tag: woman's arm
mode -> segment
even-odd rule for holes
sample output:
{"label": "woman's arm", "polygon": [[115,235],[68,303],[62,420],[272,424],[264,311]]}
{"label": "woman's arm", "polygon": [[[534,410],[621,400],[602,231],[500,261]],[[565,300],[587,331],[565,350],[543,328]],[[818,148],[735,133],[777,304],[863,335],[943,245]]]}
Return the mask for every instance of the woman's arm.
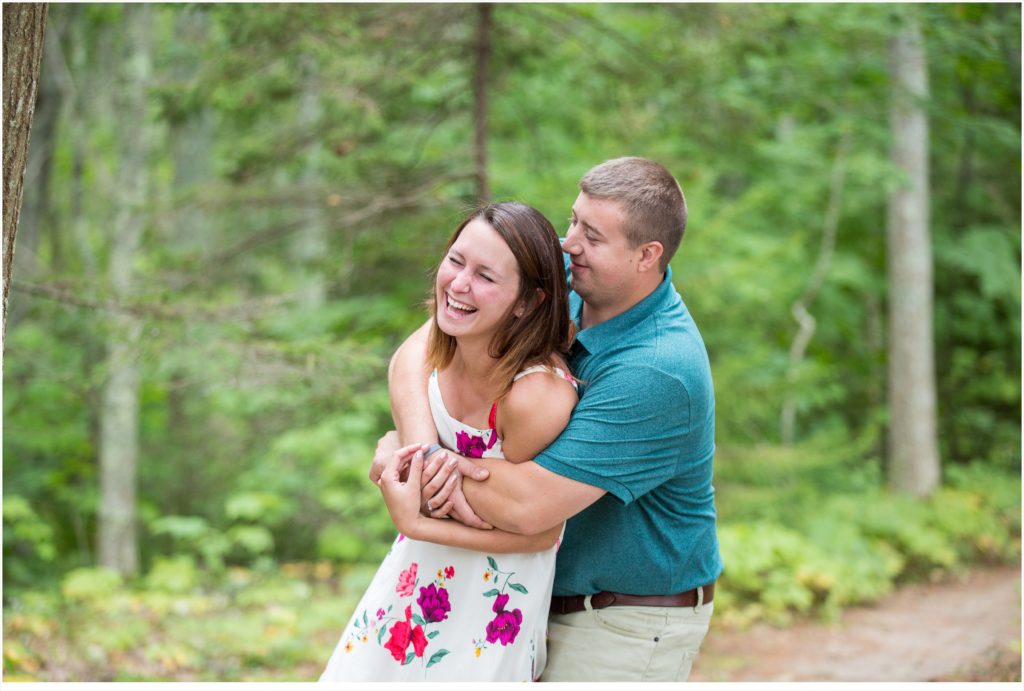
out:
{"label": "woman's arm", "polygon": [[543,551],[553,546],[561,534],[562,523],[546,531],[533,535],[523,535],[495,529],[487,530],[472,528],[453,520],[428,518],[418,514],[419,519],[405,530],[400,531],[408,537],[425,542],[491,553],[519,553]]}
{"label": "woman's arm", "polygon": [[[388,374],[389,396],[397,434],[388,433],[380,439],[369,473],[370,481],[377,482],[384,466],[393,451],[403,443],[408,444],[414,441],[429,443],[438,439],[427,394],[427,383],[430,371],[427,361],[427,343],[431,322],[427,321],[404,341],[390,360]],[[449,514],[454,518],[468,525],[480,528],[491,528],[472,511],[462,493],[458,477],[463,476],[478,480],[487,479],[488,470],[456,455],[448,456],[442,453],[431,454],[421,491],[421,508],[425,511],[429,505],[433,510],[431,515],[439,518]],[[447,464],[451,457],[456,459],[456,466]]]}
{"label": "woman's arm", "polygon": [[401,443],[410,444],[414,440],[424,443],[432,443],[438,439],[427,396],[427,382],[430,373],[427,363],[427,342],[430,326],[430,320],[407,338],[396,351],[389,364],[388,377],[389,394],[393,418]]}
{"label": "woman's arm", "polygon": [[[419,507],[421,478],[423,470],[423,454],[427,445],[416,444],[402,448],[395,452],[384,468],[378,483],[395,526],[408,537],[423,541],[481,551],[498,553],[543,551],[554,545],[561,533],[561,524],[530,536],[494,530],[478,530],[450,520],[430,518],[420,514]],[[408,477],[406,481],[401,480],[402,471],[408,464]]]}

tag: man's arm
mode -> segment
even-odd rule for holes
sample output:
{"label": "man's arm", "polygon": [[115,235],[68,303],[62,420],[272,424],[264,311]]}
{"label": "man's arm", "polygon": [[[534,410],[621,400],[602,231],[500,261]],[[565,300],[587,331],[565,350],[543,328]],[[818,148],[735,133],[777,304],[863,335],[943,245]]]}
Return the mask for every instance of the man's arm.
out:
{"label": "man's arm", "polygon": [[498,463],[493,465],[489,479],[483,483],[464,477],[463,491],[471,506],[482,519],[502,530],[529,535],[538,534],[558,525],[596,501],[606,493],[604,489],[573,480],[549,471],[532,461],[519,463]]}
{"label": "man's arm", "polygon": [[627,504],[680,472],[680,450],[686,447],[692,428],[713,435],[713,427],[703,428],[709,407],[701,405],[691,412],[690,397],[680,381],[650,366],[612,367],[592,382],[573,414],[565,431],[537,457],[544,463],[495,464],[487,482],[463,481],[463,491],[477,515],[500,529],[528,534],[540,532],[578,513],[608,492]]}

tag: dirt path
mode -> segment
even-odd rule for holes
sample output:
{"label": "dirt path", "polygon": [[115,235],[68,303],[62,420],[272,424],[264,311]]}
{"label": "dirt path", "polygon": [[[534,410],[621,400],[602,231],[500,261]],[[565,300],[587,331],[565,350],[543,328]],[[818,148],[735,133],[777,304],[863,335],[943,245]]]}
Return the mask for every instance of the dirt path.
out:
{"label": "dirt path", "polygon": [[907,682],[924,681],[1009,681],[1021,679],[1021,572],[1019,568],[976,570],[960,581],[903,587],[874,606],[847,610],[835,626],[808,621],[783,630],[760,624],[739,632],[713,624],[690,677],[691,681],[811,681],[860,682],[883,681]]}

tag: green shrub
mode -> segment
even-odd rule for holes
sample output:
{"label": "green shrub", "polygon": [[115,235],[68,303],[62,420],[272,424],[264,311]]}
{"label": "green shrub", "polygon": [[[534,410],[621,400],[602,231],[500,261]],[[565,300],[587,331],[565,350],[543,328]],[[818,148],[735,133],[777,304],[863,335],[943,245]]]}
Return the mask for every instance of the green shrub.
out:
{"label": "green shrub", "polygon": [[829,460],[818,443],[793,448],[769,447],[733,449],[721,454],[720,472],[716,487],[719,500],[719,535],[725,568],[716,597],[716,612],[730,623],[741,625],[757,620],[786,624],[793,616],[811,614],[833,620],[845,606],[879,600],[901,582],[938,578],[977,563],[1014,563],[1020,556],[1020,476],[995,465],[954,466],[948,470],[947,484],[928,499],[919,500],[886,490],[881,475],[850,455]]}

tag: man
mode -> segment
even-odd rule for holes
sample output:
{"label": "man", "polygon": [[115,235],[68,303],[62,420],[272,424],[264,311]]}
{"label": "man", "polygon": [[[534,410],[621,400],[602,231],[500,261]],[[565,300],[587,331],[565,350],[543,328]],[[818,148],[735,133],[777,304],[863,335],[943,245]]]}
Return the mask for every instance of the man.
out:
{"label": "man", "polygon": [[[424,469],[424,478],[440,470],[424,488],[428,511],[435,517],[448,512],[467,523],[532,534],[568,520],[557,560],[544,681],[685,681],[711,620],[714,583],[723,569],[717,542],[712,471],[714,444],[714,401],[709,362],[701,336],[673,284],[669,262],[683,237],[687,213],[682,190],[669,172],[653,161],[628,156],[599,164],[582,178],[563,246],[571,275],[570,311],[580,329],[570,355],[570,368],[580,383],[581,398],[564,433],[531,462],[488,464],[489,477],[465,459],[457,458],[464,481],[439,452]],[[395,353],[389,378],[394,416],[402,444],[435,439],[425,393],[423,328]],[[379,463],[400,441],[382,438],[371,476],[379,475]]]}

